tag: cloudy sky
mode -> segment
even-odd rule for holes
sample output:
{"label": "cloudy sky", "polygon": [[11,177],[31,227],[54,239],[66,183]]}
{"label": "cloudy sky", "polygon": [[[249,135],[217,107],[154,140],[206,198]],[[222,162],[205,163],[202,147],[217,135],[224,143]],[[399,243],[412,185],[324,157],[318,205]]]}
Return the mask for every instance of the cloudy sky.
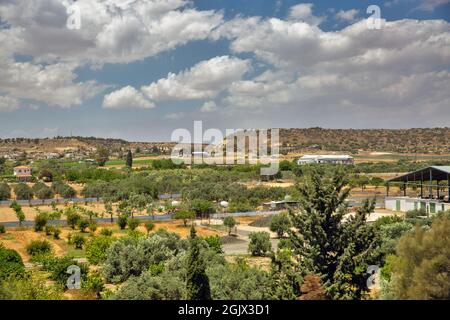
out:
{"label": "cloudy sky", "polygon": [[[77,135],[125,138],[129,140],[168,141],[173,130],[177,128],[192,129],[194,120],[202,120],[204,128],[220,128],[322,127],[333,128],[394,128],[450,126],[450,0],[332,1],[303,2],[290,0],[80,0],[74,3],[70,0],[0,0],[0,137],[51,137],[57,135]],[[381,29],[369,29],[367,7],[377,4],[381,10]],[[79,29],[76,18],[79,11]]]}

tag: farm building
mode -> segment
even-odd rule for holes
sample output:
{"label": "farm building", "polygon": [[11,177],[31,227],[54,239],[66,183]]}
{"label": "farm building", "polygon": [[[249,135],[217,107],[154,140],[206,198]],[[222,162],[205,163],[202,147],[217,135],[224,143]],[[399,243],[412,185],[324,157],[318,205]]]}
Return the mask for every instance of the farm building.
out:
{"label": "farm building", "polygon": [[342,164],[349,165],[354,164],[354,160],[352,156],[348,155],[305,155],[303,156],[297,160],[297,164],[299,165],[312,164]]}
{"label": "farm building", "polygon": [[21,180],[26,180],[32,177],[32,171],[31,167],[25,166],[18,166],[13,169],[14,173],[14,176]]}
{"label": "farm building", "polygon": [[[405,212],[411,210],[423,210],[428,214],[433,214],[442,211],[450,210],[450,166],[431,166],[392,179],[387,182],[387,195],[385,199],[385,205],[386,209]],[[394,185],[400,187],[403,192],[403,196],[397,197],[389,197],[389,187]]]}

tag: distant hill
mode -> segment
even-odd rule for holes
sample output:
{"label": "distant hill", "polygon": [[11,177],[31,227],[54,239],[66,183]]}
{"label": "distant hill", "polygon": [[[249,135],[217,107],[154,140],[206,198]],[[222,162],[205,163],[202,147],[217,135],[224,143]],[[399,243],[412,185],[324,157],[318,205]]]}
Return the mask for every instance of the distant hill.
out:
{"label": "distant hill", "polygon": [[361,150],[379,152],[414,153],[424,153],[441,154],[450,153],[450,128],[400,129],[331,129],[315,128],[303,129],[294,128],[290,129],[280,129],[280,137],[281,149],[285,152],[293,152],[308,149],[316,149],[330,151],[342,151],[355,153]]}
{"label": "distant hill", "polygon": [[[334,129],[312,128],[304,129],[293,128],[289,129],[280,129],[281,153],[303,153],[311,151],[333,151],[351,153],[357,153],[361,151],[381,152],[445,154],[450,153],[450,128],[400,129]],[[106,147],[112,152],[121,152],[129,149],[136,150],[152,150],[160,154],[169,154],[175,143],[167,142],[130,142],[120,139],[89,137],[56,137],[54,138],[37,139],[23,138],[0,139],[0,155],[23,152],[32,153],[37,153],[81,151],[90,152],[94,151],[100,147]]]}

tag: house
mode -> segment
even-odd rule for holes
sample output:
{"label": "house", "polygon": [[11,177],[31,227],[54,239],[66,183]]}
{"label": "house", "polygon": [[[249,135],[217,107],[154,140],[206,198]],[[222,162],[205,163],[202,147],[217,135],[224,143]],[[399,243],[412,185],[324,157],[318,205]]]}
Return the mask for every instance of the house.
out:
{"label": "house", "polygon": [[32,171],[31,167],[25,166],[18,166],[13,169],[14,171],[14,176],[21,180],[26,180],[32,177]]}
{"label": "house", "polygon": [[350,165],[354,164],[354,159],[352,156],[348,155],[305,155],[303,156],[297,160],[297,164],[299,165],[312,164],[339,164]]}

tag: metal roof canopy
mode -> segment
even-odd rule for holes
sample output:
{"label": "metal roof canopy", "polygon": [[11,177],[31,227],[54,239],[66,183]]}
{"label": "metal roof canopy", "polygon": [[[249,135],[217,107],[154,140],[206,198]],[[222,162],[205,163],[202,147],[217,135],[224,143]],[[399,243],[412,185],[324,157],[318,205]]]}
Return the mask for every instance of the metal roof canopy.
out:
{"label": "metal roof canopy", "polygon": [[450,176],[450,166],[431,166],[400,176],[389,180],[386,182],[404,182],[409,183],[407,182],[424,181],[439,181],[448,180],[449,182]]}

